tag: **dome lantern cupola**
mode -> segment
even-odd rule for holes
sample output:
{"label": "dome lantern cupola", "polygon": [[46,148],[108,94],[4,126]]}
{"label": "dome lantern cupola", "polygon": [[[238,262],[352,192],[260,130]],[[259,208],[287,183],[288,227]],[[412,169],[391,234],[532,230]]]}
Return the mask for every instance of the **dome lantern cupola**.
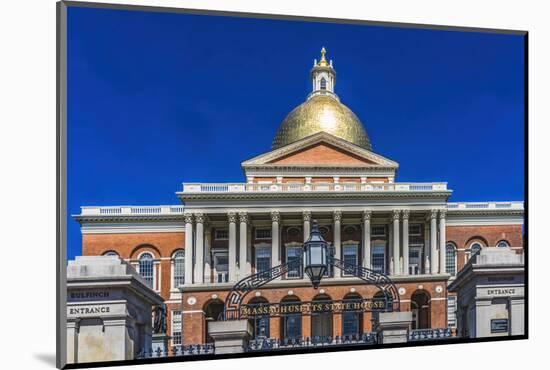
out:
{"label": "dome lantern cupola", "polygon": [[372,146],[366,131],[358,117],[346,106],[340,102],[340,98],[333,92],[336,81],[336,74],[331,61],[327,61],[325,47],[321,51],[321,58],[318,63],[316,59],[310,73],[313,87],[305,102],[292,110],[282,122],[272,142],[272,149],[276,149],[310,136],[319,132],[325,132],[343,139],[367,150],[372,151]]}
{"label": "dome lantern cupola", "polygon": [[312,92],[309,94],[308,99],[314,96],[321,95],[330,96],[338,100],[338,96],[334,93],[334,89],[336,81],[336,72],[333,67],[331,59],[328,63],[326,59],[326,50],[323,46],[321,50],[321,57],[320,61],[314,60],[314,64],[310,73],[312,82]]}

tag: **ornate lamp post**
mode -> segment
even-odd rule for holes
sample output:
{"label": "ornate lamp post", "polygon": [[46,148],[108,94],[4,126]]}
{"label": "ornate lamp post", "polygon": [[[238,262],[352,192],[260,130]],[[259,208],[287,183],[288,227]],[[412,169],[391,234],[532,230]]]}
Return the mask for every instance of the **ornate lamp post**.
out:
{"label": "ornate lamp post", "polygon": [[304,270],[310,279],[314,289],[317,289],[320,283],[322,278],[328,269],[328,244],[320,234],[317,221],[314,220],[312,226],[309,238],[304,244]]}

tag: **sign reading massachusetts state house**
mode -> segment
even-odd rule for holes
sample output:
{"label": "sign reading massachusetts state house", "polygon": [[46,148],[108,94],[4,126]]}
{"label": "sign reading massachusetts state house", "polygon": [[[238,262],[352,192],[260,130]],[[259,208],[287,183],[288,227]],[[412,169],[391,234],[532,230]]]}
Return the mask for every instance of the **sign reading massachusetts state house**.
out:
{"label": "sign reading massachusetts state house", "polygon": [[377,311],[386,311],[387,308],[385,299],[362,299],[364,300],[342,301],[308,302],[261,304],[252,304],[242,305],[240,308],[241,317],[247,317],[261,315],[277,316],[281,315],[296,314],[308,315],[317,313],[326,312],[338,313],[344,311],[362,311],[366,312]]}

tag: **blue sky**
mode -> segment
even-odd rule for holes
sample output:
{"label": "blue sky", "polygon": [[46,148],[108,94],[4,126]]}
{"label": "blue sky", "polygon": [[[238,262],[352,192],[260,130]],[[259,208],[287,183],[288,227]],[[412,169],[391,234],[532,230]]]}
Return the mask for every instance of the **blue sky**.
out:
{"label": "blue sky", "polygon": [[[244,180],[239,162],[269,150],[277,128],[288,112],[303,101],[310,90],[309,71],[321,47],[325,46],[338,74],[336,93],[361,119],[371,139],[374,151],[400,163],[397,181],[447,181],[454,191],[451,201],[524,200],[524,37],[473,32],[459,32],[320,23],[190,15],[70,7],[68,13],[68,213],[77,214],[81,205],[139,205],[178,204],[175,192],[181,190],[181,182],[239,182]],[[78,222],[68,218],[68,259],[81,253],[81,239]]]}

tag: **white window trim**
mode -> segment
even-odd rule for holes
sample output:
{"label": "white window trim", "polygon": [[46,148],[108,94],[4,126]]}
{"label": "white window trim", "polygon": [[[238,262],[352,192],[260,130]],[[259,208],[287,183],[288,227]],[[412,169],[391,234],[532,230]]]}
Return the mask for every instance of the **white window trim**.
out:
{"label": "white window trim", "polygon": [[[453,276],[453,274],[451,274],[451,279],[452,279],[457,276],[458,270],[458,250],[457,246],[453,243],[451,242],[447,242],[445,246],[445,253],[446,255],[445,260],[446,263],[447,259],[447,248],[450,244],[453,247],[454,251],[454,268],[455,272]],[[445,267],[447,272],[448,272],[447,267],[446,265]]]}
{"label": "white window trim", "polygon": [[[417,275],[418,275],[422,274],[424,261],[425,256],[424,255],[424,244],[422,243],[414,243],[409,245],[409,254],[410,254],[410,250],[415,249],[419,249],[420,255],[420,259],[418,268],[419,272]],[[411,268],[410,255],[409,257],[409,265],[408,267],[409,271],[409,275],[410,273],[410,266]]]}
{"label": "white window trim", "polygon": [[[360,245],[359,241],[349,240],[348,240],[341,243],[342,245],[342,262],[344,259],[344,247],[350,246],[354,246],[356,251],[356,265],[359,265],[360,263],[359,259]],[[342,271],[342,276],[345,277],[351,277],[355,276],[353,274],[349,274],[344,271]]]}
{"label": "white window trim", "polygon": [[139,266],[140,266],[139,262],[142,255],[146,253],[151,255],[152,256],[153,266],[153,278],[152,289],[156,292],[160,292],[161,280],[161,270],[160,259],[156,257],[154,253],[150,251],[146,250],[141,252],[140,252],[137,257],[136,266],[135,264],[136,270],[140,275]]}
{"label": "white window trim", "polygon": [[[458,323],[457,322],[457,301],[458,301],[456,296],[448,296],[447,299],[447,326],[449,327],[456,328]],[[454,302],[453,309],[454,307],[454,321],[455,325],[453,326],[449,326],[449,318],[450,314],[449,309],[449,300],[453,300]]]}
{"label": "white window trim", "polygon": [[[218,280],[217,259],[218,256],[224,256],[228,258],[229,254],[230,253],[226,250],[212,250],[212,268],[214,281],[216,284]],[[220,271],[220,273],[224,273],[228,275],[229,273],[229,264],[227,271]],[[229,259],[228,262],[229,263]]]}
{"label": "white window trim", "polygon": [[172,344],[172,346],[179,346],[183,345],[183,318],[182,311],[180,310],[172,310],[171,313],[171,328],[170,332],[172,337],[174,336],[174,314],[175,312],[179,312],[180,320],[180,331],[179,329],[181,343],[177,344],[174,343],[173,339],[171,340]]}
{"label": "white window trim", "polygon": [[382,247],[384,252],[384,258],[383,271],[384,273],[388,273],[387,269],[388,265],[388,259],[387,242],[379,242],[381,241],[372,243],[371,248],[371,266],[370,268],[374,269],[374,260],[373,255],[376,248],[377,247]]}
{"label": "white window trim", "polygon": [[[174,274],[175,254],[180,251],[181,251],[185,252],[183,248],[179,248],[172,254],[170,264],[171,268],[170,275],[170,290],[175,292],[179,292],[179,291],[175,285],[174,287],[174,278],[175,278]],[[183,257],[184,265],[184,272],[185,270],[185,256]]]}
{"label": "white window trim", "polygon": [[258,273],[257,266],[258,266],[257,259],[258,256],[257,255],[258,251],[263,250],[267,250],[269,254],[269,265],[271,268],[272,264],[272,256],[271,245],[269,245],[266,243],[262,243],[262,245],[255,245],[255,252],[254,261],[255,265],[254,265],[256,273],[257,271]]}
{"label": "white window trim", "polygon": [[[303,244],[302,243],[294,242],[290,242],[285,244],[285,262],[288,263],[288,252],[289,248],[293,248],[297,249],[299,248],[303,248]],[[289,278],[288,273],[285,274],[285,279],[290,280],[299,280],[303,278],[303,276],[294,277],[290,277]]]}
{"label": "white window trim", "polygon": [[[495,247],[500,248],[510,248],[510,243],[509,245],[508,241],[504,240],[500,240],[496,243]],[[506,247],[499,247],[500,242],[501,243],[505,243],[506,245]]]}

